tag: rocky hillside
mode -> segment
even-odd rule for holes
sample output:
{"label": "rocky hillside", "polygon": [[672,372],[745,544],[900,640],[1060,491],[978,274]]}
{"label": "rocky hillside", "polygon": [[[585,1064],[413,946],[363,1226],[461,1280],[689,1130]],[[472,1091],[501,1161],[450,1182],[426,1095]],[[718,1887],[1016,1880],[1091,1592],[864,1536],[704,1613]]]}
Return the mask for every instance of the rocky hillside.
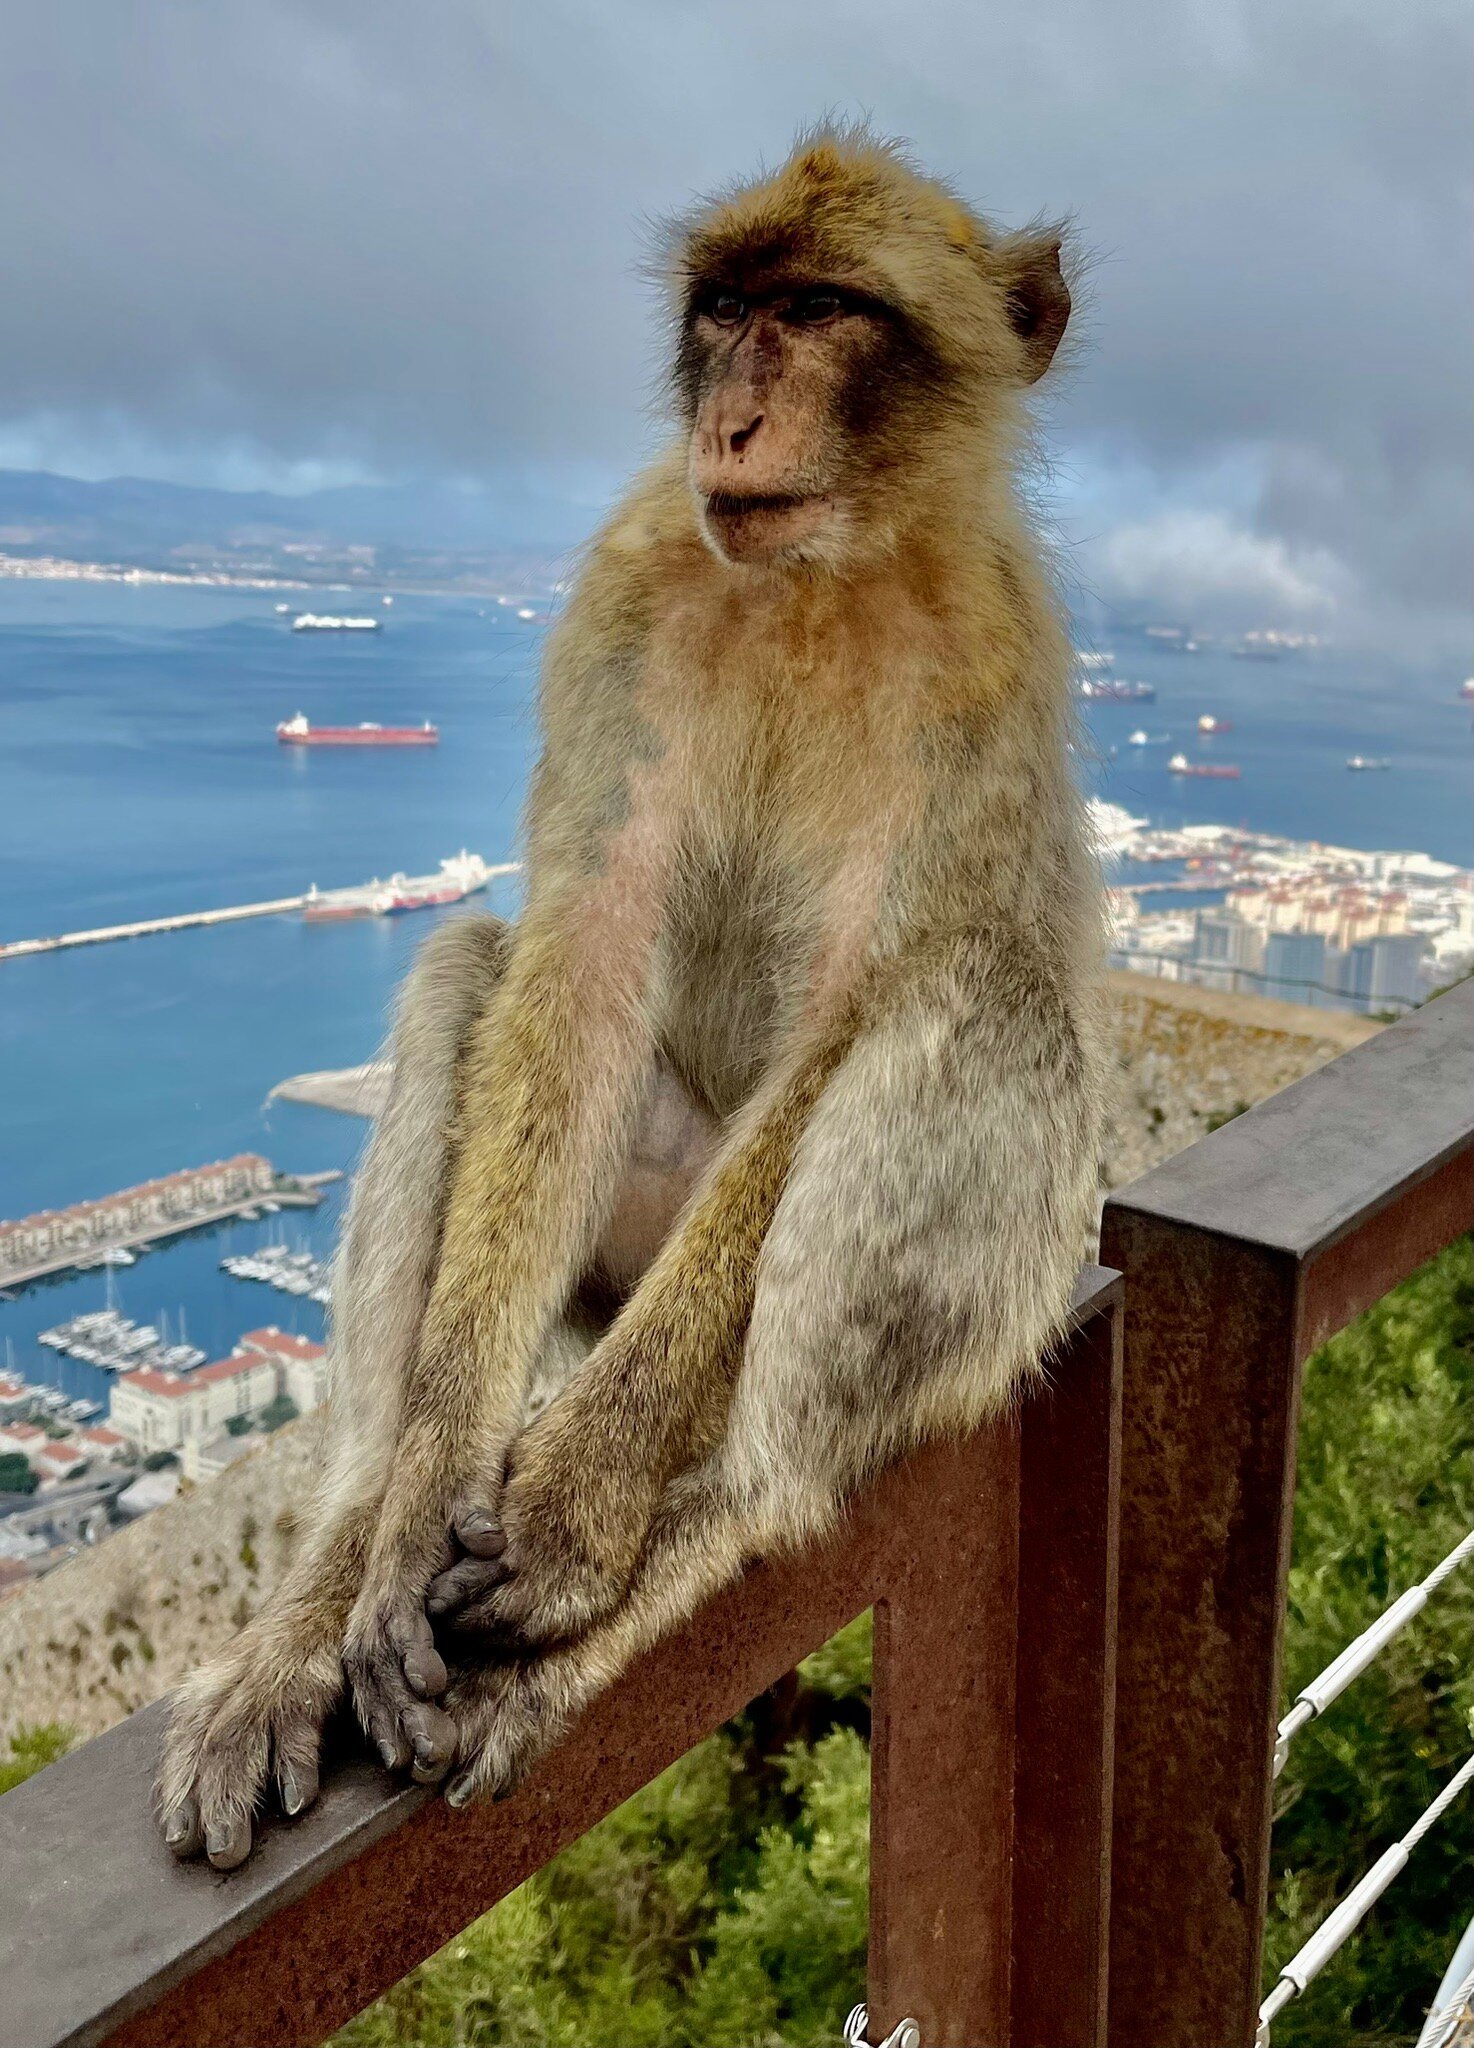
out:
{"label": "rocky hillside", "polygon": [[[320,1420],[313,1417],[281,1430],[203,1489],[193,1490],[0,1603],[0,1738],[25,1722],[66,1721],[80,1733],[95,1734],[166,1690],[256,1611],[288,1560],[310,1485]],[[1119,1067],[1117,1110],[1108,1158],[1108,1178],[1117,1186],[1375,1031],[1365,1020],[1260,999],[1221,995],[1119,973],[1110,977],[1109,995]]]}

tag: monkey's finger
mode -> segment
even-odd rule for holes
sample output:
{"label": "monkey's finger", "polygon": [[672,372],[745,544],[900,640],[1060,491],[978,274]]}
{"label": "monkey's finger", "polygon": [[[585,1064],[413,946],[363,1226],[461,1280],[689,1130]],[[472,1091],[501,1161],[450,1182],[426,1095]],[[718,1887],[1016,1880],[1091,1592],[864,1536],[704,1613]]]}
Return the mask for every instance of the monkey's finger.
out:
{"label": "monkey's finger", "polygon": [[278,1763],[277,1774],[278,1793],[282,1810],[286,1818],[296,1818],[316,1800],[319,1790],[319,1772],[317,1758],[305,1760],[284,1760]]}
{"label": "monkey's finger", "polygon": [[392,1639],[400,1655],[405,1680],[411,1690],[422,1699],[436,1698],[443,1694],[448,1683],[448,1673],[443,1660],[435,1647],[430,1623],[423,1609],[417,1609],[398,1622],[392,1633]]}
{"label": "monkey's finger", "polygon": [[455,1757],[459,1736],[457,1725],[450,1716],[431,1704],[422,1703],[406,1707],[401,1716],[401,1721],[412,1748],[413,1758],[411,1769],[415,1781],[424,1784],[437,1783],[445,1774]]}
{"label": "monkey's finger", "polygon": [[400,1729],[398,1716],[384,1703],[371,1708],[368,1718],[368,1734],[386,1769],[402,1770],[410,1761],[410,1748]]}
{"label": "monkey's finger", "polygon": [[252,1825],[249,1813],[223,1816],[211,1822],[206,1829],[205,1844],[207,1859],[215,1869],[225,1871],[238,1867],[249,1855],[252,1843]]}
{"label": "monkey's finger", "polygon": [[203,1844],[203,1831],[198,1800],[189,1794],[160,1820],[166,1844],[175,1856],[183,1860],[198,1854]]}
{"label": "monkey's finger", "polygon": [[471,1557],[464,1559],[432,1581],[427,1591],[425,1612],[433,1618],[451,1614],[498,1582],[501,1575],[499,1566],[493,1561]]}
{"label": "monkey's finger", "polygon": [[454,1534],[461,1547],[473,1557],[481,1559],[493,1559],[501,1555],[507,1543],[505,1531],[491,1510],[481,1505],[462,1510],[454,1522]]}

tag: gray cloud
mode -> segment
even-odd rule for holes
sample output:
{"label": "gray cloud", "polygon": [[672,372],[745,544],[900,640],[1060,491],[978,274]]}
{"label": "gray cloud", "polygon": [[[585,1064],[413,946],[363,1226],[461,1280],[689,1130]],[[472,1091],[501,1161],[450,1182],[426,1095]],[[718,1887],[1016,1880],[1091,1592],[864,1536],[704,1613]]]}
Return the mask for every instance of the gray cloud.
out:
{"label": "gray cloud", "polygon": [[499,7],[493,0],[256,0],[244,7],[175,0],[10,0],[0,38],[0,454],[267,482],[290,472],[530,479],[594,502],[649,441],[655,318],[639,273],[638,222],[783,151],[794,128],[823,110],[865,111],[1006,221],[1068,211],[1091,252],[1085,351],[1051,410],[1063,523],[1078,538],[1081,573],[1111,595],[1128,562],[1171,602],[1173,561],[1211,538],[1205,515],[1228,522],[1224,570],[1244,564],[1243,604],[1262,603],[1267,563],[1294,581],[1315,566],[1348,624],[1439,641],[1464,629],[1471,527],[1468,280],[1471,33],[1463,0],[1415,0],[1380,12],[1356,0],[1061,0],[976,7],[959,0],[752,0],[740,11],[676,0]]}

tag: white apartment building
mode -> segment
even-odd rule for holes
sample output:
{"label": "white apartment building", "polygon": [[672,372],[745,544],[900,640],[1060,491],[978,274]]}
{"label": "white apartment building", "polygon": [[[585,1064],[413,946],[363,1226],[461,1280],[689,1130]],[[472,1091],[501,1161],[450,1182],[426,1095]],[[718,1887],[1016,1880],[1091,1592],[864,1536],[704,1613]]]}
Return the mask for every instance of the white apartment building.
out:
{"label": "white apartment building", "polygon": [[326,1399],[328,1372],[325,1347],[268,1325],[245,1333],[229,1357],[183,1374],[143,1369],[121,1375],[110,1394],[110,1425],[147,1455],[160,1450],[174,1450],[215,1437],[232,1417],[254,1414],[283,1393],[305,1414]]}
{"label": "white apartment building", "polygon": [[256,1351],[238,1351],[227,1358],[185,1374],[145,1369],[121,1375],[111,1392],[109,1422],[147,1455],[160,1450],[176,1450],[189,1438],[211,1435],[232,1416],[249,1414],[267,1405],[277,1395],[279,1366],[276,1361]]}
{"label": "white apartment building", "polygon": [[290,1398],[300,1414],[306,1414],[327,1400],[329,1389],[329,1366],[325,1347],[302,1337],[282,1332],[273,1325],[244,1332],[237,1348],[255,1350],[276,1361],[279,1367],[279,1392]]}

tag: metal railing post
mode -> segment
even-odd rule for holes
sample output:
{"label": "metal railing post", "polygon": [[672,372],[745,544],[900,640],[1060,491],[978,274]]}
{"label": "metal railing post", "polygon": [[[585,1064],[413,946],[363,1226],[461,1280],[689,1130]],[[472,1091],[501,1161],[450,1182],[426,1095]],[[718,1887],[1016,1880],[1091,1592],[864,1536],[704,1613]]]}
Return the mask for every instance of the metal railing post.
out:
{"label": "metal railing post", "polygon": [[1127,1279],[1109,2020],[1112,2048],[1251,2048],[1255,2035],[1268,1881],[1272,1762],[1291,1529],[1301,1366],[1310,1352],[1474,1222],[1474,1092],[1469,1083],[1474,984],[1465,984],[1215,1132],[1108,1200],[1101,1255]]}
{"label": "metal railing post", "polygon": [[1092,1274],[1091,1314],[1060,1347],[1045,1387],[1028,1395],[1015,1418],[957,1448],[926,1452],[906,1468],[915,1488],[907,1526],[912,1554],[876,1602],[873,1690],[869,2038],[882,2041],[906,2017],[918,2023],[922,2048],[1104,2048],[1106,2015],[1120,1393],[1120,1281]]}

